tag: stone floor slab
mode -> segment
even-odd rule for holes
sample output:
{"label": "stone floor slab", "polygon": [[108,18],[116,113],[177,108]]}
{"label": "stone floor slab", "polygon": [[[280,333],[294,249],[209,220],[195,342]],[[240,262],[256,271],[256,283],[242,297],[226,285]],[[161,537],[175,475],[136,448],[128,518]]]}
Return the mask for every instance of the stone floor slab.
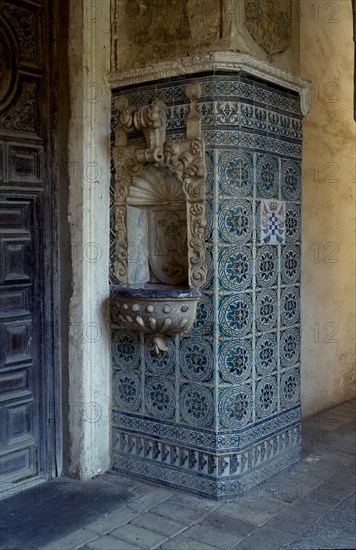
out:
{"label": "stone floor slab", "polygon": [[356,494],[353,494],[333,508],[330,512],[325,515],[312,525],[302,536],[298,538],[292,546],[293,550],[303,548],[315,543],[315,548],[322,547],[322,544],[327,545],[323,548],[356,548]]}
{"label": "stone floor slab", "polygon": [[[44,545],[39,544],[38,549],[45,550],[71,550],[77,547],[90,542],[96,535],[87,531],[83,529],[79,529],[63,537],[58,537],[58,539]],[[7,550],[11,550],[8,547]]]}
{"label": "stone floor slab", "polygon": [[274,516],[274,514],[264,511],[258,510],[252,507],[243,506],[236,502],[224,505],[223,510],[222,508],[223,513],[234,518],[236,518],[242,521],[247,522],[256,526],[260,526],[264,524]]}
{"label": "stone floor slab", "polygon": [[100,515],[100,517],[85,527],[85,529],[90,531],[99,535],[107,534],[114,529],[129,522],[139,515],[141,513],[131,509],[128,505],[121,508],[110,513]]}
{"label": "stone floor slab", "polygon": [[130,522],[133,525],[137,525],[146,529],[151,530],[167,537],[171,537],[184,529],[186,527],[181,523],[177,522],[164,516],[149,512],[147,512],[139,516]]}
{"label": "stone floor slab", "polygon": [[257,536],[256,533],[252,533],[251,535],[246,538],[237,545],[235,546],[233,550],[279,550],[285,547],[281,543],[275,540],[266,539],[262,539]]}
{"label": "stone floor slab", "polygon": [[137,550],[138,546],[135,546],[127,542],[114,537],[108,536],[103,536],[90,543],[80,550]]}
{"label": "stone floor slab", "polygon": [[184,533],[186,537],[193,538],[194,540],[204,542],[205,544],[209,544],[219,549],[224,550],[232,548],[242,540],[243,540],[244,536],[235,535],[220,529],[215,529],[205,524],[197,524],[190,528]]}
{"label": "stone floor slab", "polygon": [[148,493],[133,499],[130,499],[130,507],[134,510],[141,512],[145,512],[149,510],[149,509],[172,496],[172,493],[168,490],[161,488],[156,488]]}
{"label": "stone floor slab", "polygon": [[226,514],[225,513],[225,506],[219,509],[212,512],[203,520],[199,522],[199,525],[204,526],[225,532],[240,538],[242,539],[256,529],[256,525],[241,520]]}
{"label": "stone floor slab", "polygon": [[216,550],[216,546],[212,546],[204,543],[205,542],[195,540],[184,535],[179,535],[169,540],[161,546],[160,545],[159,550]]}
{"label": "stone floor slab", "polygon": [[299,541],[295,542],[290,545],[283,547],[283,550],[355,550],[355,539],[350,537],[346,537],[338,538],[337,542],[333,542],[326,537],[320,537],[316,539],[313,535],[310,539],[306,537]]}
{"label": "stone floor slab", "polygon": [[311,497],[314,501],[326,504],[336,504],[348,497],[353,490],[354,490],[350,481],[350,487],[344,486],[339,485],[337,481],[333,480],[327,480],[315,488],[306,498]]}
{"label": "stone floor slab", "polygon": [[195,510],[207,511],[221,507],[221,503],[213,500],[210,500],[206,498],[197,496],[187,493],[175,490],[171,494],[171,498],[167,500],[167,503],[172,503]]}
{"label": "stone floor slab", "polygon": [[326,513],[326,510],[316,506],[312,509],[311,507],[307,508],[304,508],[298,505],[293,505],[282,511],[268,522],[268,528],[274,528],[291,533],[295,533],[296,535],[304,533],[316,520]]}
{"label": "stone floor slab", "polygon": [[274,545],[281,547],[292,542],[297,538],[296,534],[277,528],[274,526],[270,526],[269,522],[257,530],[253,534],[257,540],[268,541],[269,544]]}
{"label": "stone floor slab", "polygon": [[201,519],[211,512],[211,508],[205,507],[201,509],[195,509],[195,510],[190,507],[182,505],[182,500],[177,503],[170,500],[167,500],[162,503],[150,509],[151,512],[177,521],[185,524],[186,525],[190,525]]}
{"label": "stone floor slab", "polygon": [[233,501],[243,505],[260,511],[269,513],[273,515],[277,513],[286,506],[286,503],[281,500],[277,498],[273,490],[273,485],[269,485],[268,490],[262,494],[257,490],[252,492],[251,494],[247,494],[240,498]]}
{"label": "stone floor slab", "polygon": [[110,536],[126,541],[131,544],[144,548],[154,548],[162,543],[167,540],[167,537],[156,532],[151,531],[140,526],[131,524],[127,524],[111,532]]}

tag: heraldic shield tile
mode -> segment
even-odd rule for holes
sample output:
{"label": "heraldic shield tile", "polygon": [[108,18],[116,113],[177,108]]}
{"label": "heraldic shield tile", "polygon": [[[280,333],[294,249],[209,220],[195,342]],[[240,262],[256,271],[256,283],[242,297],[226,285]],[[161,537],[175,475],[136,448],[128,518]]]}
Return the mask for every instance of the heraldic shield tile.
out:
{"label": "heraldic shield tile", "polygon": [[270,200],[262,199],[261,204],[261,244],[285,244],[285,201]]}

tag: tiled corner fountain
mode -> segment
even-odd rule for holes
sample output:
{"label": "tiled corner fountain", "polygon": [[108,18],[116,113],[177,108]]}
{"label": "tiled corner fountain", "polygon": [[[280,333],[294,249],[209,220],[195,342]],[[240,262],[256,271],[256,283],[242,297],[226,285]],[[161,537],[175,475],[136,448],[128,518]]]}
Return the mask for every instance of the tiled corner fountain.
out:
{"label": "tiled corner fountain", "polygon": [[163,79],[137,83],[113,89],[113,163],[111,269],[112,295],[113,403],[113,470],[217,499],[237,496],[300,458],[300,311],[302,111],[300,94],[305,83],[275,69],[272,79],[256,70],[243,70],[237,65],[232,68],[190,71],[190,75]]}

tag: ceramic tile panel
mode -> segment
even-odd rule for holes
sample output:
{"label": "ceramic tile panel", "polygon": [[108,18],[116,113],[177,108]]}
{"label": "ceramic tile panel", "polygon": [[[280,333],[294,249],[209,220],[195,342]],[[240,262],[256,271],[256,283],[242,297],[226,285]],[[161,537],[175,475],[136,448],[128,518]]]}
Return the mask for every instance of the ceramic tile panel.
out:
{"label": "ceramic tile panel", "polygon": [[[165,337],[167,351],[158,357],[152,350],[150,338],[121,328],[114,303],[112,309],[113,388],[113,470],[216,499],[234,498],[300,458],[300,324],[302,120],[299,97],[293,92],[243,74],[211,73],[128,87],[113,94],[113,126],[117,117],[114,101],[118,95],[125,94],[133,106],[144,105],[159,96],[167,105],[168,139],[177,141],[185,135],[185,119],[190,104],[183,90],[188,83],[200,81],[202,92],[198,104],[206,150],[206,216],[207,280],[202,290],[196,321],[190,333],[174,338]],[[264,205],[269,205],[269,213],[278,212],[284,223],[281,239],[263,237]],[[111,282],[115,284],[113,269],[114,245],[113,218],[111,218]],[[140,137],[133,132],[129,139],[136,142]],[[272,217],[270,232],[276,234]]]}

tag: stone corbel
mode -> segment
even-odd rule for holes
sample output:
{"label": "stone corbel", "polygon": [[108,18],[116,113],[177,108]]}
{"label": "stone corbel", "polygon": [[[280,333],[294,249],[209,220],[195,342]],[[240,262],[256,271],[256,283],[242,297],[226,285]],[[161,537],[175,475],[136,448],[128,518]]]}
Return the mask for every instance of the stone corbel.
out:
{"label": "stone corbel", "polygon": [[197,109],[197,101],[201,95],[201,87],[199,83],[194,83],[186,86],[185,91],[186,96],[191,100],[191,106],[190,111],[186,118],[186,135],[188,139],[194,139],[195,137],[199,138],[201,135],[201,117]]}
{"label": "stone corbel", "polygon": [[[165,141],[166,125],[166,114],[164,102],[156,98],[149,105],[141,107],[137,109],[129,108],[127,98],[123,96],[117,99],[115,105],[119,112],[119,125],[117,132],[119,139],[116,140],[118,145],[127,145],[127,134],[135,130],[141,130],[144,136],[148,147],[146,149],[137,151],[138,158],[139,162],[160,162],[163,157],[163,149]],[[121,143],[124,141],[121,137],[125,133],[125,143]]]}

